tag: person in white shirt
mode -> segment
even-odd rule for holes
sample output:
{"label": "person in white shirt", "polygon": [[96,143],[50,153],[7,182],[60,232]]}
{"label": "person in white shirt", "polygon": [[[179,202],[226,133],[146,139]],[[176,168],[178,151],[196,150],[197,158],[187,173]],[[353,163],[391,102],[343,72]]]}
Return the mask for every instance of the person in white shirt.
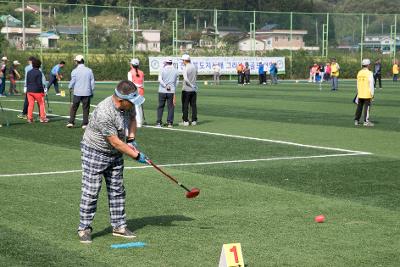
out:
{"label": "person in white shirt", "polygon": [[157,110],[157,118],[156,127],[162,127],[162,118],[165,105],[166,101],[168,108],[167,123],[167,127],[171,128],[173,127],[174,113],[174,108],[176,104],[176,87],[178,83],[178,73],[177,69],[173,65],[172,58],[168,58],[165,62],[165,64],[160,73],[158,78],[159,84],[159,91],[158,89],[159,97],[159,104]]}
{"label": "person in white shirt", "polygon": [[214,85],[219,85],[220,83],[220,77],[221,67],[218,65],[220,64],[214,63],[213,68],[213,75]]}

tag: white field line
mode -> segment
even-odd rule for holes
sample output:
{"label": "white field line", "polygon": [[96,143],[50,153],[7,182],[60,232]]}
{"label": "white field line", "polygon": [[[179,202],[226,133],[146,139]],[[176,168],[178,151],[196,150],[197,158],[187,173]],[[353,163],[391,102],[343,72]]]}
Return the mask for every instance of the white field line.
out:
{"label": "white field line", "polygon": [[[243,136],[218,133],[202,131],[182,129],[172,128],[167,128],[163,127],[163,128],[152,126],[143,126],[143,127],[156,129],[165,130],[185,132],[201,134],[218,136],[235,138],[249,140],[266,142],[273,143],[289,145],[301,147],[304,147],[318,149],[335,151],[342,152],[355,153],[359,155],[370,155],[373,153],[368,152],[351,150],[338,148],[327,147],[321,146],[309,145],[297,143],[285,141],[269,139],[265,139],[252,137]],[[69,116],[57,115],[58,114],[48,114],[49,116],[58,117],[69,118]],[[4,108],[4,110],[15,111],[20,111],[14,109]],[[83,120],[80,118],[76,118],[76,120]],[[34,114],[38,114],[36,111]]]}
{"label": "white field line", "polygon": [[145,127],[159,129],[175,131],[194,133],[209,135],[227,137],[242,139],[249,140],[259,141],[273,143],[289,145],[301,147],[314,148],[316,149],[329,150],[341,152],[355,153],[361,155],[361,154],[365,155],[369,155],[373,153],[367,152],[359,151],[343,149],[339,148],[326,147],[322,146],[309,145],[297,143],[285,141],[269,139],[265,139],[252,137],[243,136],[218,133],[202,131],[192,130],[183,129],[171,128],[163,128],[152,126],[143,126]]}
{"label": "white field line", "polygon": [[[251,162],[263,161],[284,160],[305,159],[320,158],[335,157],[350,156],[371,155],[373,154],[369,152],[359,151],[337,148],[309,145],[285,141],[269,139],[265,139],[252,137],[243,136],[218,133],[202,131],[182,129],[172,128],[161,128],[153,126],[145,126],[143,127],[165,130],[177,131],[184,132],[218,136],[234,138],[257,141],[273,143],[303,147],[341,152],[345,152],[347,153],[337,154],[320,155],[310,156],[288,157],[263,158],[259,159],[242,160],[222,161],[210,162],[188,163],[171,164],[159,165],[164,167],[183,166],[190,166],[224,164],[240,163]],[[81,172],[81,170],[71,170],[69,171],[43,172],[39,173],[11,174],[0,174],[0,177],[29,176],[40,175],[61,174],[66,173],[72,173]],[[137,169],[148,168],[152,166],[140,166],[138,167],[127,167],[124,169]],[[51,116],[69,118],[69,116],[64,116],[55,114],[51,114]],[[5,110],[16,111],[20,111],[18,110],[5,108]],[[58,102],[63,104],[67,104],[69,103],[63,102]],[[81,120],[79,117],[77,120]]]}
{"label": "white field line", "polygon": [[[2,102],[24,102],[24,100],[12,99],[7,99],[3,100],[2,98]],[[50,101],[50,104],[54,104],[52,103],[59,104],[70,105],[70,103],[69,102],[57,101]],[[92,107],[96,107],[96,105],[91,104],[90,106]],[[46,106],[47,108],[47,104],[46,102]]]}
{"label": "white field line", "polygon": [[[164,167],[168,167],[191,166],[211,165],[224,164],[245,163],[254,162],[269,161],[288,160],[292,160],[311,159],[318,158],[341,157],[350,156],[369,155],[364,153],[346,153],[342,154],[337,154],[317,155],[305,156],[283,157],[262,158],[258,159],[236,160],[223,161],[201,162],[187,163],[183,163],[163,164],[157,166]],[[34,173],[28,173],[6,174],[0,174],[0,177],[7,177],[28,176],[36,176],[49,175],[60,174],[75,173],[79,173],[83,170],[68,170],[66,171],[40,172]],[[150,168],[153,166],[147,165],[142,165],[144,166],[126,167],[124,169],[141,169]]]}

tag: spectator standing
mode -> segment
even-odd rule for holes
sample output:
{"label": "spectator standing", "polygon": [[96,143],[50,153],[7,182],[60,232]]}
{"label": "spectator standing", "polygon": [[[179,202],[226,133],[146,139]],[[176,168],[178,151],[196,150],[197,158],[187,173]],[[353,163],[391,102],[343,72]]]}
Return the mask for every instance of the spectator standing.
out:
{"label": "spectator standing", "polygon": [[375,90],[377,88],[376,83],[378,79],[379,85],[379,89],[382,89],[381,74],[382,68],[381,61],[382,60],[378,59],[375,61],[374,68],[374,74],[373,72],[374,78],[374,86]]}
{"label": "spectator standing", "polygon": [[27,91],[28,104],[27,123],[33,123],[33,113],[35,100],[38,103],[40,111],[40,123],[47,123],[48,120],[46,116],[44,101],[45,93],[47,93],[44,76],[40,69],[41,65],[41,60],[34,58],[32,61],[32,70],[28,71],[26,79]]}
{"label": "spectator standing", "polygon": [[278,83],[278,79],[277,77],[278,71],[277,67],[276,62],[273,62],[270,67],[271,84],[276,84]]}
{"label": "spectator standing", "polygon": [[373,73],[369,70],[370,64],[370,60],[365,58],[362,62],[362,69],[358,72],[357,77],[357,97],[358,101],[355,116],[355,124],[357,127],[360,123],[359,121],[361,117],[363,109],[364,111],[364,121],[363,126],[374,126],[374,124],[369,121],[369,117],[370,105],[372,100],[374,96],[374,80]]}
{"label": "spectator standing", "polygon": [[395,60],[393,65],[392,68],[393,78],[393,82],[397,82],[398,78],[399,70],[398,62],[399,61]]}
{"label": "spectator standing", "polygon": [[[145,76],[143,71],[139,69],[140,62],[138,58],[133,58],[130,63],[131,67],[129,72],[128,73],[128,80],[134,83],[138,90],[139,95],[143,96],[144,98],[144,76]],[[145,123],[145,119],[143,105],[135,105],[137,127],[141,127]]]}
{"label": "spectator standing", "polygon": [[90,101],[93,96],[95,84],[94,77],[92,70],[84,65],[84,59],[82,55],[77,55],[74,60],[77,66],[71,73],[71,80],[69,83],[69,89],[73,91],[73,99],[72,104],[70,110],[70,117],[68,122],[67,127],[70,128],[74,127],[75,123],[75,119],[77,110],[81,102],[82,102],[83,115],[82,128],[85,129],[88,123],[90,107]]}
{"label": "spectator standing", "polygon": [[332,89],[330,90],[334,91],[337,91],[338,89],[338,79],[340,72],[340,67],[335,58],[332,58],[330,68],[331,66],[331,71]]}
{"label": "spectator standing", "polygon": [[[28,65],[25,67],[24,72],[25,73],[24,78],[24,89],[25,98],[24,100],[23,109],[21,113],[17,115],[18,118],[27,120],[28,106],[27,87],[27,83],[26,79],[27,77],[27,73],[33,68],[32,65],[32,61],[36,58],[32,56],[31,55],[28,59]],[[44,75],[42,72],[42,83],[45,84],[46,84],[46,80]],[[40,107],[38,103],[38,107],[40,111]]]}
{"label": "spectator standing", "polygon": [[220,83],[220,77],[221,67],[218,65],[220,64],[214,63],[213,68],[213,75],[214,85],[219,85]]}
{"label": "spectator standing", "polygon": [[324,77],[325,81],[329,81],[330,79],[331,73],[331,69],[330,62],[327,62],[325,66],[325,72]]}
{"label": "spectator standing", "polygon": [[245,66],[243,71],[245,80],[244,84],[250,84],[250,70],[249,63],[247,62],[245,62]]}
{"label": "spectator standing", "polygon": [[159,98],[157,112],[157,118],[156,127],[162,127],[162,120],[165,103],[167,102],[168,111],[167,120],[167,127],[172,128],[174,119],[174,110],[176,103],[176,89],[178,81],[178,73],[177,69],[173,65],[172,58],[168,58],[165,63],[165,64],[160,73],[158,78],[159,84],[159,88],[158,92]]}
{"label": "spectator standing", "polygon": [[241,63],[239,63],[236,68],[237,72],[238,80],[238,85],[242,85],[244,82],[243,75],[244,65]]}
{"label": "spectator standing", "polygon": [[264,68],[264,64],[261,62],[259,62],[258,70],[259,78],[259,84],[266,84],[266,74]]}
{"label": "spectator standing", "polygon": [[183,84],[181,100],[182,100],[182,121],[183,119],[182,126],[189,126],[189,104],[192,110],[191,125],[196,126],[198,119],[197,116],[197,91],[198,89],[196,84],[197,78],[197,70],[195,66],[191,62],[189,54],[183,54],[182,58],[184,66],[183,69]]}
{"label": "spectator standing", "polygon": [[[115,90],[113,95],[108,97],[98,104],[92,116],[81,142],[82,175],[80,209],[80,222],[78,228],[78,236],[81,243],[91,243],[92,224],[96,211],[98,198],[103,178],[105,179],[107,189],[110,218],[112,229],[112,235],[125,238],[135,238],[136,234],[128,229],[126,220],[125,205],[126,195],[123,178],[124,162],[123,154],[141,163],[146,164],[148,159],[144,154],[139,151],[135,140],[136,132],[135,110],[132,105],[141,105],[145,99],[137,93],[137,89],[133,83],[129,81],[121,81]],[[82,58],[77,58],[78,62],[82,62]]]}
{"label": "spectator standing", "polygon": [[59,86],[58,82],[61,81],[62,77],[63,77],[61,73],[62,68],[65,66],[65,62],[64,61],[60,61],[60,63],[54,66],[53,67],[50,73],[49,78],[49,82],[47,88],[48,92],[52,84],[53,85],[56,92],[56,95],[59,96],[61,95],[59,90]]}
{"label": "spectator standing", "polygon": [[9,93],[10,95],[19,94],[19,91],[17,90],[16,81],[20,79],[21,77],[18,71],[18,67],[20,64],[16,59],[11,66],[10,69],[9,74],[10,84]]}
{"label": "spectator standing", "polygon": [[8,61],[7,57],[3,56],[1,60],[0,73],[0,97],[4,97],[6,96],[5,91],[6,78],[7,70],[7,61]]}

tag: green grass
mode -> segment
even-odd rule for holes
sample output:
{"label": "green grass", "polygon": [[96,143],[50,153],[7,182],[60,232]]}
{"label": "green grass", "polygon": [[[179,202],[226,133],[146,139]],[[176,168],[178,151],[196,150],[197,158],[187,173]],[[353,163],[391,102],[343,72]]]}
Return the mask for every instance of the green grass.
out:
{"label": "green grass", "polygon": [[[400,153],[400,97],[398,86],[386,81],[383,90],[377,91],[371,113],[375,128],[355,127],[353,121],[355,106],[351,101],[354,95],[355,81],[342,81],[338,92],[331,92],[326,84],[320,91],[317,85],[305,83],[283,83],[276,86],[263,87],[256,85],[240,87],[233,83],[226,83],[219,87],[202,85],[198,96],[199,126],[186,128],[176,126],[175,129],[194,130],[291,142],[315,146],[370,152],[370,155],[327,156],[345,152],[223,136],[150,128],[139,128],[137,139],[141,149],[158,164],[170,164],[259,159],[269,159],[265,161],[203,165],[169,166],[163,168],[186,185],[201,188],[199,198],[189,200],[184,197],[184,192],[151,168],[142,169],[126,168],[125,173],[128,225],[139,234],[136,240],[148,244],[145,248],[112,250],[110,244],[129,242],[111,236],[105,185],[102,190],[94,223],[93,243],[89,246],[79,244],[76,233],[79,217],[79,205],[81,180],[79,143],[83,132],[80,128],[65,129],[66,118],[50,116],[51,122],[46,125],[38,123],[29,125],[15,116],[22,106],[21,97],[1,98],[1,103],[8,111],[0,117],[4,124],[6,114],[12,126],[0,128],[0,185],[1,205],[0,228],[0,266],[217,266],[222,244],[241,242],[245,263],[249,266],[397,266],[400,261]],[[149,83],[146,87],[145,113],[148,123],[155,123],[157,102],[156,83]],[[69,98],[56,97],[51,90],[50,103],[54,114],[68,116]],[[93,105],[111,94],[115,84],[97,86]],[[314,223],[313,218],[322,213],[328,218],[324,224]],[[15,174],[70,171],[75,172],[19,176]],[[174,122],[180,122],[181,106],[178,102]],[[128,159],[126,167],[141,166]],[[296,159],[281,159],[286,157],[303,157]],[[306,158],[317,155],[326,157]]]}

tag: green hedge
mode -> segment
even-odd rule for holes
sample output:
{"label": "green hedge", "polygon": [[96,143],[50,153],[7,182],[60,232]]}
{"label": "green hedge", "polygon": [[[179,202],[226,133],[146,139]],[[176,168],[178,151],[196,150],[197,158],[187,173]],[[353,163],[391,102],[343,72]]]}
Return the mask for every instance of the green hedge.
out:
{"label": "green hedge", "polygon": [[[111,53],[105,54],[100,53],[96,54],[90,54],[86,64],[92,69],[95,75],[95,79],[99,81],[106,81],[126,79],[126,75],[130,68],[129,63],[132,54],[124,53]],[[305,79],[309,77],[309,66],[315,62],[320,63],[325,63],[327,59],[311,55],[305,51],[293,52],[292,70],[291,67],[288,51],[281,52],[275,51],[270,53],[257,54],[257,56],[286,56],[286,74],[279,77],[283,79]],[[71,71],[75,67],[73,60],[76,53],[62,53],[55,51],[43,52],[43,63],[42,67],[47,77],[52,67],[63,59],[66,63],[63,71],[64,75],[64,80],[69,80]],[[331,53],[330,56],[335,57],[341,67],[340,78],[355,78],[360,68],[360,53],[345,53],[337,51]],[[29,56],[33,55],[39,57],[38,51],[17,51],[14,49],[5,49],[3,54],[9,58],[9,63],[16,59],[22,63],[20,70],[23,70]],[[382,77],[391,77],[391,63],[389,55],[381,55],[377,53],[367,52],[363,58],[370,58],[373,63],[376,58],[382,58]],[[151,54],[142,53],[137,55],[141,63],[141,69],[145,72],[146,80],[156,80],[157,76],[149,76],[148,57]],[[228,75],[222,78],[229,78]]]}

